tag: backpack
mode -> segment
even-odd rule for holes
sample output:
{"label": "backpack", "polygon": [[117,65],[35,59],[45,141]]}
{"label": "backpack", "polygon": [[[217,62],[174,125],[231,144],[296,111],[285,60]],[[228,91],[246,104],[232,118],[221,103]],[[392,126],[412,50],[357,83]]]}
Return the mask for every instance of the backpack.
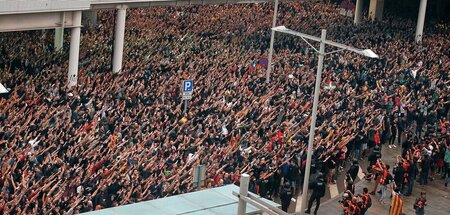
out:
{"label": "backpack", "polygon": [[317,191],[318,196],[321,197],[325,196],[325,188],[326,190],[324,182],[317,182],[315,189],[315,191]]}

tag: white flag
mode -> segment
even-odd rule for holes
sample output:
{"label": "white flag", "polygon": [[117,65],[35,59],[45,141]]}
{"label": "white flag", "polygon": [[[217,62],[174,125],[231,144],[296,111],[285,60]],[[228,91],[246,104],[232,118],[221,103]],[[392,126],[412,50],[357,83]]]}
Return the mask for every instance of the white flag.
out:
{"label": "white flag", "polygon": [[417,73],[419,69],[412,69],[411,71],[413,78],[416,78]]}
{"label": "white flag", "polygon": [[3,93],[8,93],[9,92],[0,82],[0,94]]}

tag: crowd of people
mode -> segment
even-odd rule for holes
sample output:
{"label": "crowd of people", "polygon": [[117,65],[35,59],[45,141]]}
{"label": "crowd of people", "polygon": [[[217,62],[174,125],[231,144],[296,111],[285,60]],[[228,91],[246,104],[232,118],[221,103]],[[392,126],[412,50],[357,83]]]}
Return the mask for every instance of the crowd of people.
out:
{"label": "crowd of people", "polygon": [[[99,24],[82,29],[78,86],[67,89],[68,47],[66,43],[62,52],[55,52],[52,47],[53,31],[43,31],[4,33],[0,35],[0,82],[12,90],[0,98],[0,138],[1,176],[0,213],[21,214],[70,214],[101,209],[193,191],[192,180],[193,166],[206,165],[206,188],[239,182],[240,173],[251,174],[250,190],[268,199],[278,195],[283,182],[296,189],[303,179],[317,56],[302,40],[287,36],[279,36],[275,45],[274,66],[270,83],[265,83],[265,59],[268,53],[273,3],[146,8],[127,10],[123,70],[117,74],[111,73],[111,59],[114,23],[114,11],[98,11]],[[390,141],[390,148],[403,142],[405,151],[398,163],[419,162],[421,183],[426,184],[429,174],[435,170],[448,175],[450,165],[448,113],[449,109],[450,32],[447,25],[427,26],[422,44],[413,42],[414,22],[388,16],[381,22],[367,22],[355,27],[350,18],[339,15],[339,8],[336,4],[301,1],[280,3],[278,24],[317,36],[322,28],[327,29],[327,38],[357,47],[370,47],[381,59],[368,59],[345,52],[326,56],[313,157],[313,177],[321,174],[325,182],[334,183],[347,158],[371,157],[372,149]],[[194,79],[194,94],[187,113],[183,113],[180,83],[186,79]]]}
{"label": "crowd of people", "polygon": [[[428,179],[433,180],[437,177],[444,179],[446,188],[450,179],[449,171],[450,169],[450,144],[447,143],[448,137],[438,137],[434,136],[439,132],[425,134],[425,139],[419,139],[415,133],[414,129],[410,129],[399,147],[402,147],[402,153],[396,157],[392,170],[390,165],[383,161],[380,148],[384,143],[388,144],[389,142],[383,142],[375,147],[368,157],[368,164],[367,173],[365,179],[374,182],[373,190],[370,192],[366,186],[363,190],[363,194],[354,195],[355,189],[353,182],[359,168],[357,159],[349,169],[347,173],[345,192],[341,203],[344,209],[344,215],[360,215],[365,213],[372,204],[372,198],[370,195],[382,194],[378,200],[380,204],[384,205],[389,193],[391,198],[396,195],[402,196],[402,199],[412,195],[414,187],[415,181],[424,186],[428,184]],[[427,206],[426,192],[421,192],[419,197],[415,200],[413,207],[417,215],[421,215],[425,214],[425,206]],[[445,135],[443,129],[440,133]],[[395,210],[392,205],[390,210]],[[398,211],[401,212],[402,205]],[[421,134],[425,131],[419,131]]]}

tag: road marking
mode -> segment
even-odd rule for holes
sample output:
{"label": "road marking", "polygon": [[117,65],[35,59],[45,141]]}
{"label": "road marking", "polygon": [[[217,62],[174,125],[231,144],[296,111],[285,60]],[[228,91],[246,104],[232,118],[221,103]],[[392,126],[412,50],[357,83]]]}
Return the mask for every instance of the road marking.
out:
{"label": "road marking", "polygon": [[359,167],[358,175],[357,176],[360,180],[364,178],[364,176],[365,176],[361,167]]}
{"label": "road marking", "polygon": [[333,198],[339,194],[339,193],[338,189],[337,184],[329,184],[330,195],[332,199]]}
{"label": "road marking", "polygon": [[300,194],[297,196],[296,203],[295,211],[298,212],[300,211],[302,202],[302,194]]}

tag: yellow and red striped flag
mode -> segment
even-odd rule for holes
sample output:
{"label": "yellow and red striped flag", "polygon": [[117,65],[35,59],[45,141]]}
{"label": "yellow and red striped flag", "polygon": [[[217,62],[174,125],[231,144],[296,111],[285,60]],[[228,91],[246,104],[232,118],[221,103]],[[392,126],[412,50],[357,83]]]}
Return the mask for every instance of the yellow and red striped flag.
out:
{"label": "yellow and red striped flag", "polygon": [[402,213],[403,201],[398,194],[399,193],[393,192],[393,196],[389,215],[400,215],[398,214]]}

